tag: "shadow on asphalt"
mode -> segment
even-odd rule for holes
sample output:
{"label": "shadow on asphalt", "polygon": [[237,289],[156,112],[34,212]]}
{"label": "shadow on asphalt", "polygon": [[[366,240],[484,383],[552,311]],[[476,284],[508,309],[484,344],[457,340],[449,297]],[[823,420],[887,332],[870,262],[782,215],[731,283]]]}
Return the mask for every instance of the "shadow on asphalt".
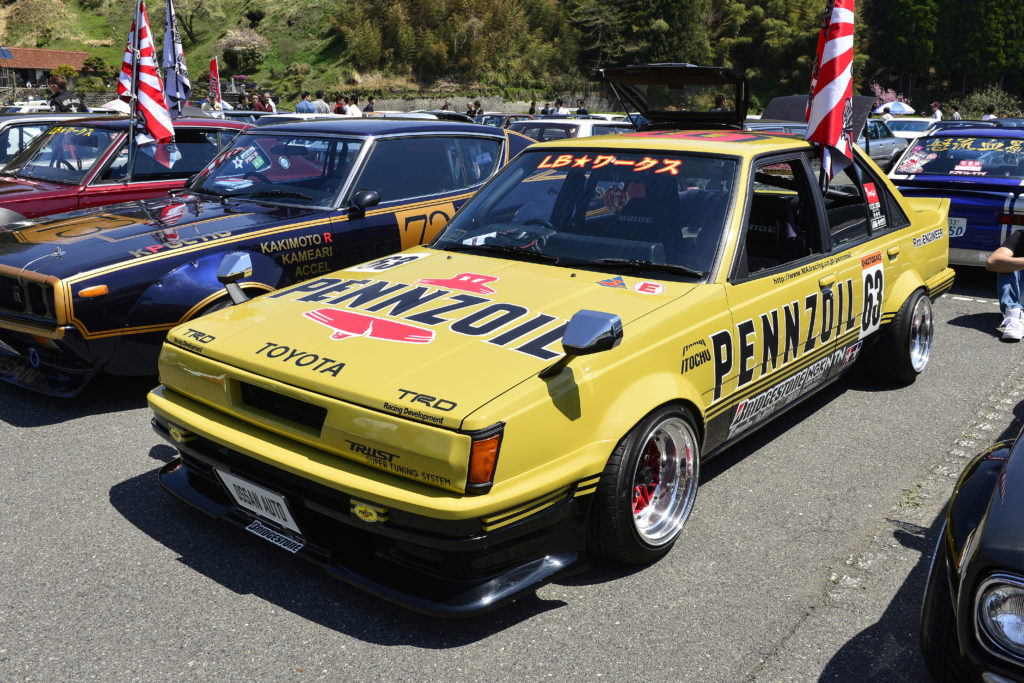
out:
{"label": "shadow on asphalt", "polygon": [[[319,569],[221,521],[212,518],[178,501],[162,490],[154,470],[117,484],[109,492],[110,503],[126,520],[156,541],[176,553],[180,563],[235,593],[250,594],[315,623],[364,641],[381,645],[406,645],[430,649],[457,647],[479,641],[544,612],[564,606],[561,600],[546,600],[530,595],[485,615],[469,619],[449,620],[423,616],[383,601],[329,577]],[[149,454],[156,460],[167,461],[170,447],[156,445]]]}
{"label": "shadow on asphalt", "polygon": [[94,378],[77,397],[68,399],[46,396],[4,383],[0,383],[0,420],[17,427],[33,427],[55,424],[87,416],[138,409],[146,407],[146,395],[157,383],[157,377],[118,377],[101,374]]}

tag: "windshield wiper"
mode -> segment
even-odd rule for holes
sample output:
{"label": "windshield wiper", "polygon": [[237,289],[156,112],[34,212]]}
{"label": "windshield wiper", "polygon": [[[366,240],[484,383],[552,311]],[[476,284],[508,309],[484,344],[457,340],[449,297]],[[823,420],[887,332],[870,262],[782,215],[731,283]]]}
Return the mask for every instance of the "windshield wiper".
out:
{"label": "windshield wiper", "polygon": [[558,263],[558,258],[543,253],[511,245],[477,244],[449,243],[440,248],[450,251],[478,251],[499,254],[513,259],[539,262],[544,263]]}
{"label": "windshield wiper", "polygon": [[600,259],[573,261],[559,260],[557,265],[566,266],[608,266],[639,270],[656,270],[698,278],[703,278],[706,273],[683,266],[669,263],[660,263],[644,260],[616,258],[598,258]]}
{"label": "windshield wiper", "polygon": [[236,193],[231,196],[238,197],[254,198],[259,197],[288,197],[299,198],[309,200],[313,200],[312,196],[296,191],[288,191],[276,189],[249,193]]}

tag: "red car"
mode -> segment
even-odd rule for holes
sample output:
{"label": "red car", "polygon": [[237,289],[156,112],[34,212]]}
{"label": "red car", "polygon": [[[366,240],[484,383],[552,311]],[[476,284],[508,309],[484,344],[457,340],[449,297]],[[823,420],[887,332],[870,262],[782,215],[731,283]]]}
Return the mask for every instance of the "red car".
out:
{"label": "red car", "polygon": [[164,145],[152,145],[139,148],[129,174],[127,136],[129,123],[127,118],[88,118],[68,121],[55,125],[38,137],[0,171],[0,225],[46,215],[116,203],[147,199],[165,195],[171,189],[181,188],[188,177],[203,169],[237,134],[251,126],[246,123],[208,118],[176,119],[174,142]]}

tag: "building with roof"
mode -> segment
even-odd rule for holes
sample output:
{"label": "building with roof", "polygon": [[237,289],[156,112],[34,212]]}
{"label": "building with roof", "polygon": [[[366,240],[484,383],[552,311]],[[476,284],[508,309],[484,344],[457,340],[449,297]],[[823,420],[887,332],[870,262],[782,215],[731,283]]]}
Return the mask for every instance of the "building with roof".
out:
{"label": "building with roof", "polygon": [[81,72],[85,61],[90,56],[88,52],[37,48],[10,47],[0,49],[0,87],[31,86],[45,83],[51,71],[61,64],[66,64]]}

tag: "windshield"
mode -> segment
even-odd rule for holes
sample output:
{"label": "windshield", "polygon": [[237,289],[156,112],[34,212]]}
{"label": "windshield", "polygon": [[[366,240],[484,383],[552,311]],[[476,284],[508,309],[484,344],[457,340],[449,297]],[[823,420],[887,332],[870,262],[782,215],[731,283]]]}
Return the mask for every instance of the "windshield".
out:
{"label": "windshield", "polygon": [[1024,139],[964,136],[918,138],[910,147],[898,164],[896,172],[902,174],[925,174],[998,177],[1003,178],[1024,179]]}
{"label": "windshield", "polygon": [[240,136],[229,150],[218,157],[213,166],[206,169],[190,187],[191,191],[220,195],[279,201],[286,204],[306,206],[327,206],[332,205],[354,165],[364,144],[364,140],[277,133],[264,133],[259,132]]}
{"label": "windshield", "polygon": [[81,184],[97,162],[102,159],[114,140],[118,138],[119,132],[114,130],[67,124],[51,127],[44,135],[36,139],[4,169],[5,173],[34,179],[70,184]]}
{"label": "windshield", "polygon": [[929,127],[932,122],[928,120],[920,121],[915,121],[895,119],[890,119],[887,124],[891,131],[922,131]]}
{"label": "windshield", "polygon": [[471,200],[431,246],[449,250],[470,250],[575,267],[590,265],[601,271],[622,264],[663,266],[652,269],[698,278],[710,271],[731,200],[736,164],[735,159],[708,156],[596,150],[592,149],[568,151],[545,149],[524,152]]}

